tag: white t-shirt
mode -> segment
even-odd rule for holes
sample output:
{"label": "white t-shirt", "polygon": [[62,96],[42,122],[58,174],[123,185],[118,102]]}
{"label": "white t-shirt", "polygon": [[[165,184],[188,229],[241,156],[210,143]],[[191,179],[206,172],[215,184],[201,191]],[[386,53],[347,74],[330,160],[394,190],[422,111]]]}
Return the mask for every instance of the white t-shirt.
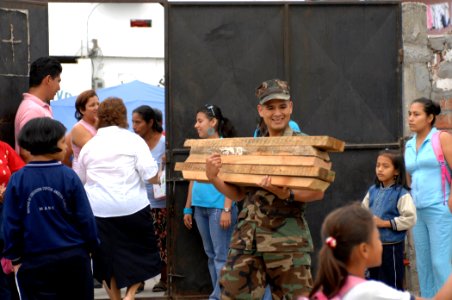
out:
{"label": "white t-shirt", "polygon": [[144,208],[149,205],[146,189],[145,182],[156,175],[158,167],[148,147],[142,138],[126,129],[115,126],[109,126],[98,130],[97,134],[84,145],[78,158],[79,166],[78,174],[84,184],[95,217],[113,217],[130,215]]}
{"label": "white t-shirt", "polygon": [[365,282],[360,283],[353,287],[343,298],[343,300],[408,300],[415,298],[409,294],[411,293],[405,291],[405,292],[400,291],[388,286],[381,282],[370,280]]}

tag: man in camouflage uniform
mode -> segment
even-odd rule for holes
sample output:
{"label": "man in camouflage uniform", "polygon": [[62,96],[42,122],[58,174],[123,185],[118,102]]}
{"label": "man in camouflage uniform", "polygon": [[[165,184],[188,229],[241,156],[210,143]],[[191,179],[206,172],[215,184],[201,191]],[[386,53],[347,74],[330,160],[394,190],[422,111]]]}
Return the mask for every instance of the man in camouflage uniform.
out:
{"label": "man in camouflage uniform", "polygon": [[[213,154],[207,159],[206,168],[206,175],[219,191],[232,199],[238,200],[246,199],[239,217],[238,223],[232,237],[227,261],[222,271],[220,282],[222,289],[222,299],[262,299],[267,283],[271,287],[273,299],[292,299],[299,295],[307,295],[311,289],[313,284],[310,270],[311,260],[309,252],[313,250],[312,240],[307,223],[304,217],[305,202],[323,199],[323,192],[303,190],[293,190],[287,187],[275,186],[271,184],[271,177],[265,176],[259,184],[259,188],[253,187],[241,187],[224,182],[217,176],[221,165],[221,158],[219,154]],[[257,108],[268,129],[268,136],[285,136],[298,135],[303,133],[294,133],[288,124],[290,120],[293,106],[291,99],[287,82],[276,79],[272,79],[264,82],[257,88],[256,95],[259,100]]]}

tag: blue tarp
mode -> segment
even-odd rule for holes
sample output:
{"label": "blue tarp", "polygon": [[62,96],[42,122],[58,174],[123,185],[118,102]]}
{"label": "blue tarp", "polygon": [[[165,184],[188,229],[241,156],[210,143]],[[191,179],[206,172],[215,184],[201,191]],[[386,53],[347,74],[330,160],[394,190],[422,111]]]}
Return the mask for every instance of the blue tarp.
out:
{"label": "blue tarp", "polygon": [[[95,90],[101,102],[102,101],[111,96],[121,98],[126,105],[129,125],[130,130],[132,127],[132,117],[131,117],[133,109],[141,105],[148,105],[153,108],[157,108],[161,110],[164,118],[165,114],[164,110],[165,106],[165,92],[164,88],[154,86],[137,80],[132,82],[112,87]],[[51,101],[51,105],[53,112],[54,119],[58,120],[64,124],[68,131],[70,131],[77,121],[74,116],[75,112],[75,101],[77,96],[66,98],[55,101]],[[163,120],[163,125],[165,124],[165,120]]]}

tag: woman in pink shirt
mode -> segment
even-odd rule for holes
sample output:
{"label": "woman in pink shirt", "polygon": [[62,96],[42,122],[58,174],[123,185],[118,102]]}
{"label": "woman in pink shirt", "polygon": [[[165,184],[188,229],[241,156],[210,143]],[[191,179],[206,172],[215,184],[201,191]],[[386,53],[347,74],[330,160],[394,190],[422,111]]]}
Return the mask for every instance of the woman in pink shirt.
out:
{"label": "woman in pink shirt", "polygon": [[[74,126],[66,138],[66,141],[69,148],[66,155],[65,164],[72,167],[77,173],[78,167],[78,157],[82,147],[97,133],[97,113],[99,105],[99,98],[94,90],[86,90],[77,97],[75,104],[76,111],[75,116],[78,121]],[[72,163],[69,158],[73,154]]]}

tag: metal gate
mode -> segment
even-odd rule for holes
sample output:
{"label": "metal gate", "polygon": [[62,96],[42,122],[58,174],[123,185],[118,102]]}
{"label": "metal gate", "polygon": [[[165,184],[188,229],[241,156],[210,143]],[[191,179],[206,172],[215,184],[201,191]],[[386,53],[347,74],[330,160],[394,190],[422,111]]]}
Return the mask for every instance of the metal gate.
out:
{"label": "metal gate", "polygon": [[15,114],[22,98],[22,94],[28,90],[28,81],[29,67],[31,62],[39,57],[48,55],[48,33],[47,10],[47,3],[41,3],[29,1],[1,1],[0,4],[0,139],[14,145],[14,129],[13,127]]}
{"label": "metal gate", "polygon": [[[352,2],[222,3],[168,3],[166,39],[167,57],[167,125],[169,146],[168,155],[171,165],[178,161],[184,161],[189,151],[183,148],[184,139],[197,137],[193,127],[196,109],[207,103],[218,104],[226,117],[230,118],[241,136],[251,136],[257,124],[256,101],[253,90],[263,80],[278,77],[289,81],[294,102],[293,119],[299,123],[303,131],[311,135],[328,135],[344,140],[347,144],[345,153],[331,155],[337,180],[328,190],[323,201],[308,205],[307,216],[316,249],[320,247],[319,228],[326,214],[333,209],[350,201],[361,200],[374,179],[374,167],[377,151],[386,147],[397,147],[402,133],[401,66],[398,53],[401,48],[401,7],[398,1]],[[185,229],[182,220],[188,185],[178,172],[169,171],[170,214],[169,268],[172,279],[170,295],[178,299],[190,295],[207,295],[211,289],[206,260],[196,228],[191,231]]]}

